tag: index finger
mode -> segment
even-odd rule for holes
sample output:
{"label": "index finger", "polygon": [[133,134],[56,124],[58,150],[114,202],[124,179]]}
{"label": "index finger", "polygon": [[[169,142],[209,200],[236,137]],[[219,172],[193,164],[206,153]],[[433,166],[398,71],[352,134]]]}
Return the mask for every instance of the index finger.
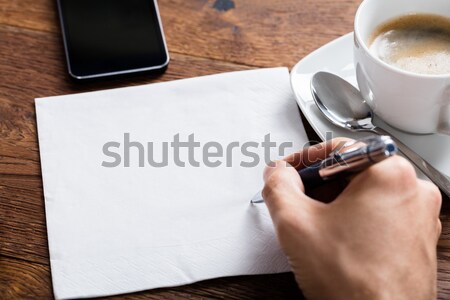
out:
{"label": "index finger", "polygon": [[339,137],[331,140],[320,143],[301,150],[297,152],[291,154],[282,159],[291,165],[298,170],[311,165],[328,157],[330,153],[338,149],[344,145],[349,142],[354,141],[353,139],[343,137]]}

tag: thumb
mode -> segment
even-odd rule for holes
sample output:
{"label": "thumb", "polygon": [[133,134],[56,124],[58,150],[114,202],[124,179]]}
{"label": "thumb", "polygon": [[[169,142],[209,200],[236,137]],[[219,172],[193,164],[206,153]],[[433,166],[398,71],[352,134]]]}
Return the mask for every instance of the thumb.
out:
{"label": "thumb", "polygon": [[296,220],[303,215],[309,215],[317,204],[321,204],[304,194],[304,187],[300,177],[297,172],[297,170],[285,161],[276,161],[267,166],[264,172],[264,177],[265,185],[262,192],[263,197],[268,208],[273,221],[276,225],[283,221]]}

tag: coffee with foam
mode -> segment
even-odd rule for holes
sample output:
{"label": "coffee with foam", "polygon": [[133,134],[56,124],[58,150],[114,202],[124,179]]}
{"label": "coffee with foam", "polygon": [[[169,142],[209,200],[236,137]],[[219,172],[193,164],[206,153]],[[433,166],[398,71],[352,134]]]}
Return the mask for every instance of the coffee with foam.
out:
{"label": "coffee with foam", "polygon": [[450,18],[428,14],[414,14],[396,18],[383,24],[375,30],[369,41],[369,50],[382,60],[389,64],[399,68],[413,73],[435,75],[450,74]]}

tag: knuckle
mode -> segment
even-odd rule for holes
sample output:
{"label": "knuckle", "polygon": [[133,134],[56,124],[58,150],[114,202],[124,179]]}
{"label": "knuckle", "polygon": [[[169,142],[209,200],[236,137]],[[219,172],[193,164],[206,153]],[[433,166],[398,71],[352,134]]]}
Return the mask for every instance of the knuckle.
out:
{"label": "knuckle", "polygon": [[268,179],[270,182],[274,187],[278,187],[281,185],[285,185],[286,182],[288,182],[291,176],[290,169],[291,167],[287,167],[283,166],[278,169],[274,171]]}
{"label": "knuckle", "polygon": [[429,181],[425,181],[425,186],[426,184],[429,193],[432,198],[437,201],[440,202],[442,201],[442,197],[438,187],[433,183]]}
{"label": "knuckle", "polygon": [[435,205],[433,206],[439,213],[442,203],[442,196],[437,186],[431,182],[429,181],[421,181],[421,186],[425,193],[427,199],[427,203],[431,202]]}
{"label": "knuckle", "polygon": [[280,183],[281,177],[277,171],[273,171],[273,172],[267,179],[265,184],[266,186],[271,188],[272,189],[276,188]]}
{"label": "knuckle", "polygon": [[270,186],[266,183],[262,190],[261,194],[262,194],[263,199],[267,201],[267,200],[271,198],[272,190],[271,186]]}
{"label": "knuckle", "polygon": [[398,156],[394,156],[386,160],[369,168],[369,176],[373,177],[373,180],[377,182],[381,182],[387,186],[403,187],[408,188],[414,188],[417,183],[417,179],[416,174],[414,168],[407,160],[402,157]]}
{"label": "knuckle", "polygon": [[278,190],[285,180],[282,172],[275,170],[270,175],[267,179],[265,183],[264,187],[262,191],[262,195],[264,199],[269,198]]}
{"label": "knuckle", "polygon": [[415,180],[416,176],[414,168],[411,163],[404,158],[399,156],[395,156],[391,158],[391,164],[393,165],[389,166],[393,169],[389,170],[393,173],[393,175],[402,179],[403,180],[411,180],[411,179]]}
{"label": "knuckle", "polygon": [[276,162],[272,161],[264,168],[263,174],[263,178],[266,179],[275,171],[276,167]]}
{"label": "knuckle", "polygon": [[282,160],[276,160],[278,161],[273,161],[268,164],[265,168],[263,172],[263,177],[267,182],[267,179],[282,168],[288,166],[287,162]]}

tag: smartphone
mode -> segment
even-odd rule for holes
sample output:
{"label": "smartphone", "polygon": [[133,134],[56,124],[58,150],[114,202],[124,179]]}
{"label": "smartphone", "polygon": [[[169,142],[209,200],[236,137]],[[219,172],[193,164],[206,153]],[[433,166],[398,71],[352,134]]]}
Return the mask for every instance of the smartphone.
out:
{"label": "smartphone", "polygon": [[69,75],[76,79],[87,79],[138,72],[151,71],[164,71],[170,61],[156,0],[57,0]]}

